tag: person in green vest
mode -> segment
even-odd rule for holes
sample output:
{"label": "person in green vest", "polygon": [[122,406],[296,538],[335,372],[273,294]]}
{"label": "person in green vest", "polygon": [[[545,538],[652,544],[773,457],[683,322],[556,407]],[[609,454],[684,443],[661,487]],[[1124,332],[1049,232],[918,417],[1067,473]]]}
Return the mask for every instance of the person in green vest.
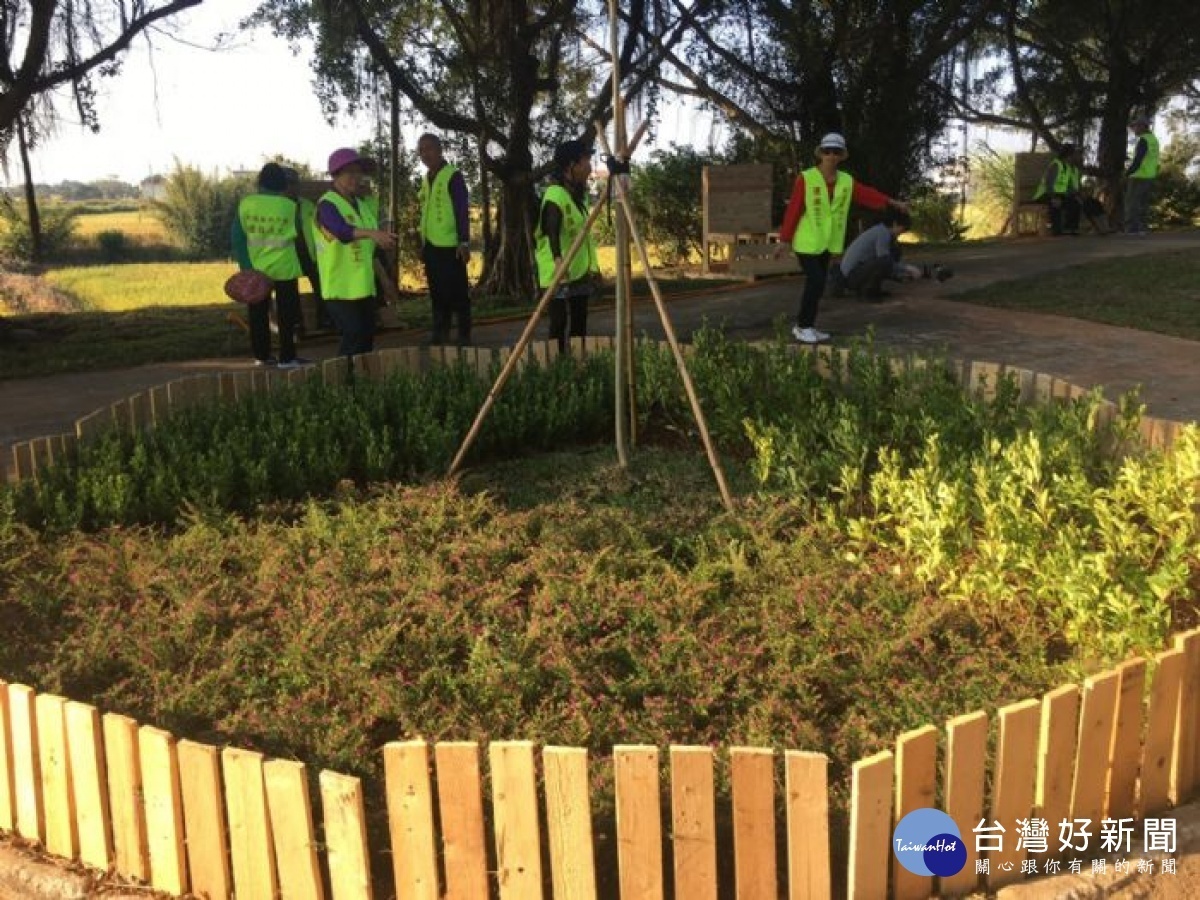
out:
{"label": "person in green vest", "polygon": [[419,187],[419,235],[432,308],[432,326],[431,345],[441,345],[448,342],[452,322],[457,321],[457,342],[459,346],[469,346],[471,330],[471,310],[467,268],[470,257],[469,199],[466,184],[461,172],[445,160],[440,137],[427,132],[417,140],[417,153],[426,170]]}
{"label": "person in green vest", "polygon": [[395,235],[379,228],[376,216],[370,205],[360,201],[361,182],[374,168],[374,162],[350,148],[341,148],[331,153],[327,168],[333,180],[333,189],[322,195],[317,204],[315,238],[319,276],[327,310],[341,335],[339,354],[348,358],[373,351],[376,328],[376,290],[373,260],[376,245],[389,250],[395,246]]}
{"label": "person in green vest", "polygon": [[825,289],[831,256],[841,256],[845,245],[845,237],[851,204],[879,211],[890,207],[908,213],[906,204],[856,180],[838,168],[848,155],[847,144],[843,134],[832,132],[823,136],[816,151],[817,165],[803,171],[797,179],[779,232],[780,246],[775,255],[782,256],[790,245],[805,276],[805,284],[792,335],[800,343],[814,344],[829,340],[830,335],[814,327],[821,297]]}
{"label": "person in green vest", "polygon": [[[298,279],[302,272],[299,247],[303,239],[297,228],[298,209],[295,201],[286,195],[287,177],[285,168],[272,161],[263,166],[257,178],[257,190],[241,199],[233,222],[231,237],[233,254],[241,270],[254,269],[268,276],[273,282],[272,294],[262,302],[247,307],[251,347],[256,365],[297,368],[310,362],[296,355],[296,331],[300,318]],[[272,297],[276,306],[279,343],[278,361],[271,353],[270,311]]]}
{"label": "person in green vest", "polygon": [[1074,144],[1067,143],[1063,145],[1046,169],[1033,196],[1033,201],[1047,203],[1052,236],[1070,235],[1079,236],[1081,206],[1080,195],[1081,176],[1079,151]]}
{"label": "person in green vest", "polygon": [[334,326],[326,311],[321,293],[319,274],[317,268],[315,239],[314,234],[316,205],[314,201],[300,192],[300,175],[295,169],[286,168],[288,187],[286,193],[296,201],[298,209],[297,227],[302,239],[298,247],[300,251],[300,261],[303,274],[308,280],[314,298],[316,327],[321,330],[332,330]]}
{"label": "person in green vest", "polygon": [[1145,116],[1138,116],[1129,126],[1137,137],[1133,158],[1125,173],[1126,185],[1124,200],[1124,230],[1127,235],[1143,237],[1148,234],[1146,221],[1154,182],[1158,174],[1160,149],[1158,139],[1150,130],[1151,120]]}
{"label": "person in green vest", "polygon": [[[589,211],[587,188],[592,169],[593,148],[579,140],[571,140],[557,146],[554,156],[555,173],[541,199],[538,221],[535,230],[536,245],[535,254],[539,286],[544,289],[551,284],[556,267],[584,227]],[[595,239],[589,233],[573,257],[567,261],[567,274],[549,305],[549,337],[558,342],[560,352],[566,352],[569,338],[586,336],[588,303],[597,292],[601,281]]]}

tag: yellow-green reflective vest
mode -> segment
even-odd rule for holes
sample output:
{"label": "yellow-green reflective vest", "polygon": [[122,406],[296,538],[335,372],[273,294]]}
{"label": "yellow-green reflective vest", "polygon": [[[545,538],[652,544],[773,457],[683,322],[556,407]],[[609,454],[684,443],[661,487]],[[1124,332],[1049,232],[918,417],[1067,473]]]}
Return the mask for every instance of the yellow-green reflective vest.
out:
{"label": "yellow-green reflective vest", "polygon": [[420,234],[423,240],[436,247],[456,247],[459,242],[456,218],[449,190],[449,183],[457,168],[445,163],[434,176],[431,183],[427,175],[421,178],[419,190],[420,214]]}
{"label": "yellow-green reflective vest", "polygon": [[[324,298],[335,300],[361,300],[375,295],[375,286],[373,262],[375,243],[368,239],[359,239],[344,244],[318,225],[314,230],[319,275]],[[347,223],[358,229],[376,229],[378,224],[369,205],[360,200],[357,208],[334,190],[323,194],[319,202],[330,202],[339,212]]]}
{"label": "yellow-green reflective vest", "polygon": [[838,172],[831,203],[825,178],[818,168],[814,167],[803,171],[806,192],[805,209],[794,235],[792,245],[795,252],[804,254],[841,253],[845,244],[845,235],[853,189],[853,179],[848,173]]}
{"label": "yellow-green reflective vest", "polygon": [[[555,263],[549,239],[541,230],[541,209],[548,203],[553,203],[562,209],[562,229],[560,235],[560,250],[566,254],[586,222],[587,208],[586,199],[582,210],[564,186],[553,184],[544,193],[539,210],[538,224],[535,231],[536,241],[536,257],[539,284],[542,288],[549,286],[553,278]],[[566,281],[575,281],[599,270],[596,245],[593,236],[589,234],[574,257],[569,260]]]}
{"label": "yellow-green reflective vest", "polygon": [[239,202],[238,217],[247,237],[247,245],[251,266],[274,280],[280,281],[298,278],[302,272],[296,248],[297,230],[296,225],[297,207],[295,201],[282,195],[255,193],[245,197]]}
{"label": "yellow-green reflective vest", "polygon": [[1157,176],[1159,168],[1159,159],[1160,151],[1158,139],[1151,132],[1145,132],[1140,136],[1146,145],[1146,152],[1139,166],[1129,177],[1137,179],[1151,179]]}
{"label": "yellow-green reflective vest", "polygon": [[[1081,176],[1080,170],[1072,165],[1061,160],[1053,160],[1048,168],[1055,168],[1053,195],[1063,195],[1079,191]],[[1046,180],[1044,176],[1039,182],[1033,198],[1035,200],[1039,200],[1046,195]]]}
{"label": "yellow-green reflective vest", "polygon": [[301,197],[298,201],[301,233],[303,237],[311,259],[316,260],[316,249],[314,233],[315,225],[316,206],[311,200]]}

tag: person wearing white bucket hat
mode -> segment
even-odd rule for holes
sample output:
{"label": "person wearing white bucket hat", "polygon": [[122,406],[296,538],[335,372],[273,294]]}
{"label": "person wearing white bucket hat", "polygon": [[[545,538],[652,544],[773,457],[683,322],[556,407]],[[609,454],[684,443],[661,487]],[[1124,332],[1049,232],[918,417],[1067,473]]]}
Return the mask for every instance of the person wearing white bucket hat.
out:
{"label": "person wearing white bucket hat", "polygon": [[817,165],[803,171],[797,179],[780,230],[780,257],[785,251],[781,249],[790,245],[805,276],[805,285],[792,335],[801,343],[814,344],[828,340],[831,335],[814,329],[820,300],[825,288],[830,258],[841,253],[845,245],[845,235],[850,206],[854,204],[873,210],[883,210],[889,206],[907,213],[908,205],[858,181],[838,168],[849,155],[844,135],[831,131],[822,137],[816,152]]}

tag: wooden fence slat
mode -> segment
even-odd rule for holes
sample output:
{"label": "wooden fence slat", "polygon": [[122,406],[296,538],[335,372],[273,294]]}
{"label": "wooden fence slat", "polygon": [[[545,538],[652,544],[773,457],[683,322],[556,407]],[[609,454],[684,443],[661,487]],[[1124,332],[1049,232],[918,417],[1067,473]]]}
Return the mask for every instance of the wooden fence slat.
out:
{"label": "wooden fence slat", "polygon": [[594,850],[590,803],[587,750],[581,748],[547,747],[542,751],[547,813],[547,827],[552,879],[552,895],[555,900],[595,900],[597,895]]}
{"label": "wooden fence slat", "polygon": [[101,720],[98,710],[87,704],[70,701],[66,704],[65,715],[70,770],[76,817],[76,827],[80,860],[85,864],[107,871],[114,861],[107,790],[107,779]]}
{"label": "wooden fence slat", "polygon": [[[931,725],[904,733],[898,738],[895,761],[895,807],[893,827],[907,814],[917,809],[936,807],[938,730]],[[895,900],[909,900],[929,897],[932,893],[933,877],[914,874],[900,864],[898,858],[892,853],[892,893]]]}
{"label": "wooden fence slat", "polygon": [[36,709],[36,696],[32,688],[18,684],[12,684],[8,687],[16,814],[16,833],[26,839],[43,845],[45,840],[45,825]]}
{"label": "wooden fence slat", "polygon": [[497,856],[497,876],[502,900],[537,900],[543,896],[537,795],[533,743],[526,741],[498,741],[490,744],[489,751],[493,805],[494,833]]}
{"label": "wooden fence slat", "polygon": [[445,900],[473,900],[489,897],[482,790],[478,745],[473,742],[443,742],[435,745],[434,755],[437,780],[438,804],[442,829],[446,891]]}
{"label": "wooden fence slat", "polygon": [[1109,753],[1111,764],[1106,813],[1109,818],[1132,818],[1135,809],[1138,775],[1142,746],[1142,702],[1145,679],[1146,664],[1144,659],[1139,658],[1122,663],[1118,668],[1120,678],[1117,703],[1117,717]]}
{"label": "wooden fence slat", "polygon": [[1200,714],[1200,634],[1194,631],[1175,637],[1175,648],[1183,650],[1184,658],[1182,667],[1172,782],[1172,803],[1179,806],[1191,798],[1195,789],[1197,776],[1196,745],[1199,737],[1197,719]]}
{"label": "wooden fence slat", "polygon": [[372,893],[362,788],[360,779],[325,770],[319,776],[332,900],[372,900]]}
{"label": "wooden fence slat", "polygon": [[1171,777],[1175,746],[1175,733],[1181,681],[1185,656],[1181,649],[1173,649],[1159,654],[1155,657],[1156,665],[1150,693],[1147,730],[1140,770],[1140,783],[1138,816],[1143,817],[1167,809],[1171,796]]}
{"label": "wooden fence slat", "polygon": [[[1080,705],[1080,690],[1076,684],[1062,686],[1046,694],[1042,700],[1039,746],[1039,761],[1036,803],[1039,817],[1046,820],[1053,834],[1062,820],[1070,818],[1071,801]],[[1048,845],[1048,854],[1057,856],[1057,844]]]}
{"label": "wooden fence slat", "polygon": [[947,722],[947,742],[944,789],[945,810],[955,822],[964,838],[968,858],[963,869],[956,875],[940,879],[941,893],[949,896],[972,892],[977,886],[976,860],[978,856],[974,841],[967,837],[983,817],[989,722],[987,715],[982,710],[953,718]]}
{"label": "wooden fence slat", "polygon": [[286,760],[269,760],[263,766],[264,781],[273,846],[278,865],[280,896],[289,900],[323,900],[325,895],[320,869],[312,808],[310,801],[306,767],[302,763]]}
{"label": "wooden fence slat", "polygon": [[149,857],[144,810],[142,802],[142,780],[137,723],[133,719],[112,713],[103,715],[103,728],[108,781],[109,803],[112,825],[116,870],[120,875],[146,882],[150,875]]}
{"label": "wooden fence slat", "polygon": [[394,880],[397,896],[409,900],[439,900],[440,895],[435,837],[429,747],[425,741],[389,742],[384,748],[386,791]]}
{"label": "wooden fence slat", "polygon": [[33,479],[36,475],[36,460],[34,455],[33,442],[26,441],[12,445],[14,482],[18,482]]}
{"label": "wooden fence slat", "polygon": [[618,867],[621,900],[664,900],[661,810],[659,792],[659,750],[654,746],[622,745],[613,748],[615,782]]}
{"label": "wooden fence slat", "polygon": [[888,878],[892,831],[891,824],[894,758],[890,751],[883,751],[853,764],[849,832],[848,894],[849,900],[885,900],[888,896]]}
{"label": "wooden fence slat", "polygon": [[278,886],[277,863],[273,850],[273,842],[267,805],[262,753],[227,747],[221,753],[226,795],[226,810],[231,851],[231,865],[235,896],[240,900],[274,900]]}
{"label": "wooden fence slat", "polygon": [[227,849],[228,841],[221,781],[219,753],[215,747],[182,739],[176,747],[178,762],[188,865],[193,893],[209,900],[229,900],[232,896],[232,880]]}
{"label": "wooden fence slat", "polygon": [[68,859],[76,858],[78,843],[65,723],[65,698],[48,694],[40,694],[34,699],[46,850],[51,854]]}
{"label": "wooden fence slat", "polygon": [[1030,699],[1001,708],[998,713],[999,733],[995,782],[990,825],[998,823],[1005,829],[1001,849],[989,852],[989,870],[987,880],[989,891],[1022,880],[1025,876],[1021,869],[1021,862],[1027,854],[1016,833],[1018,820],[1028,820],[1034,812],[1038,755],[1038,737],[1041,714],[1041,701]]}
{"label": "wooden fence slat", "polygon": [[787,751],[785,755],[785,780],[788,838],[788,862],[789,900],[805,900],[809,898],[825,898],[831,896],[831,876],[830,857],[827,758],[823,753]]}
{"label": "wooden fence slat", "polygon": [[717,847],[716,839],[714,754],[710,747],[672,746],[669,751],[671,771],[672,837],[674,877],[677,897],[687,897],[696,900],[716,900],[718,892]]}
{"label": "wooden fence slat", "polygon": [[109,428],[111,419],[106,408],[92,412],[75,421],[75,429],[76,435],[80,442],[86,444]]}
{"label": "wooden fence slat", "polygon": [[1113,671],[1085,679],[1080,718],[1080,728],[1076,760],[1076,769],[1072,795],[1071,818],[1086,818],[1097,824],[1104,816],[1104,804],[1109,771],[1109,753],[1115,721],[1116,705],[1119,683],[1119,673]]}
{"label": "wooden fence slat", "polygon": [[139,741],[151,875],[150,884],[156,888],[174,894],[186,893],[188,886],[183,816],[175,738],[167,731],[144,725],[139,732]]}
{"label": "wooden fence slat", "polygon": [[776,900],[778,895],[775,843],[774,753],[771,749],[734,747],[730,750],[736,891],[739,900]]}
{"label": "wooden fence slat", "polygon": [[151,422],[148,396],[146,392],[140,392],[128,398],[128,412],[130,428],[134,431],[139,431],[147,427]]}
{"label": "wooden fence slat", "polygon": [[[14,762],[9,706],[9,686],[6,681],[0,680],[0,830],[16,831],[16,804],[14,774]],[[4,467],[0,465],[0,473]]]}

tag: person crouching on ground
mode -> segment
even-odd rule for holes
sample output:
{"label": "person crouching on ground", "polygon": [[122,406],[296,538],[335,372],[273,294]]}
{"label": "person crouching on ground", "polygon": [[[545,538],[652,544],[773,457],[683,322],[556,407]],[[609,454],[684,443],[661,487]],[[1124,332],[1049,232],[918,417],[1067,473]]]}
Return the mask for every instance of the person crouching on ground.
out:
{"label": "person crouching on ground", "polygon": [[1079,166],[1080,155],[1074,144],[1063,144],[1056,157],[1047,167],[1034,195],[1033,200],[1047,203],[1051,234],[1055,236],[1070,235],[1075,236],[1079,235],[1081,207],[1080,196],[1081,175]]}
{"label": "person crouching on ground", "polygon": [[836,263],[832,277],[833,283],[856,293],[859,299],[878,300],[888,295],[881,287],[884,279],[902,281],[920,277],[922,270],[901,261],[901,251],[898,240],[899,236],[911,227],[911,217],[905,211],[889,209],[884,212],[880,222],[863,232],[850,244],[840,262]]}
{"label": "person crouching on ground", "polygon": [[[554,156],[555,171],[552,182],[543,195],[536,230],[536,259],[539,287],[544,290],[551,284],[556,266],[583,229],[589,214],[587,187],[592,170],[593,149],[580,140],[571,140],[557,146]],[[549,307],[549,338],[558,342],[560,352],[567,352],[568,337],[586,337],[588,304],[601,282],[594,236],[588,234],[576,253],[567,263],[567,272]]]}
{"label": "person crouching on ground", "polygon": [[373,351],[376,326],[376,288],[373,260],[376,245],[388,251],[395,246],[395,236],[379,229],[375,213],[359,196],[362,179],[375,168],[373,162],[352,149],[342,147],[329,156],[328,169],[333,179],[333,189],[323,194],[317,204],[315,237],[319,275],[327,311],[341,334],[339,354],[348,358]]}
{"label": "person crouching on ground", "polygon": [[263,273],[273,281],[272,293],[276,305],[279,337],[279,360],[271,354],[270,297],[246,307],[252,351],[257,365],[297,368],[309,362],[296,355],[296,332],[300,319],[299,278],[302,272],[298,243],[303,240],[297,228],[298,212],[296,201],[284,195],[288,186],[286,169],[273,161],[263,166],[257,178],[257,190],[240,201],[231,232],[233,254],[241,270],[254,269]]}
{"label": "person crouching on ground", "polygon": [[791,245],[805,276],[804,290],[792,334],[800,343],[815,344],[829,339],[830,334],[814,329],[820,300],[825,288],[830,256],[843,253],[850,206],[856,204],[872,210],[882,210],[889,207],[908,212],[906,204],[855,180],[852,176],[839,170],[839,166],[848,156],[845,138],[840,133],[829,133],[822,138],[816,152],[818,164],[804,171],[796,180],[780,231],[781,246]]}

